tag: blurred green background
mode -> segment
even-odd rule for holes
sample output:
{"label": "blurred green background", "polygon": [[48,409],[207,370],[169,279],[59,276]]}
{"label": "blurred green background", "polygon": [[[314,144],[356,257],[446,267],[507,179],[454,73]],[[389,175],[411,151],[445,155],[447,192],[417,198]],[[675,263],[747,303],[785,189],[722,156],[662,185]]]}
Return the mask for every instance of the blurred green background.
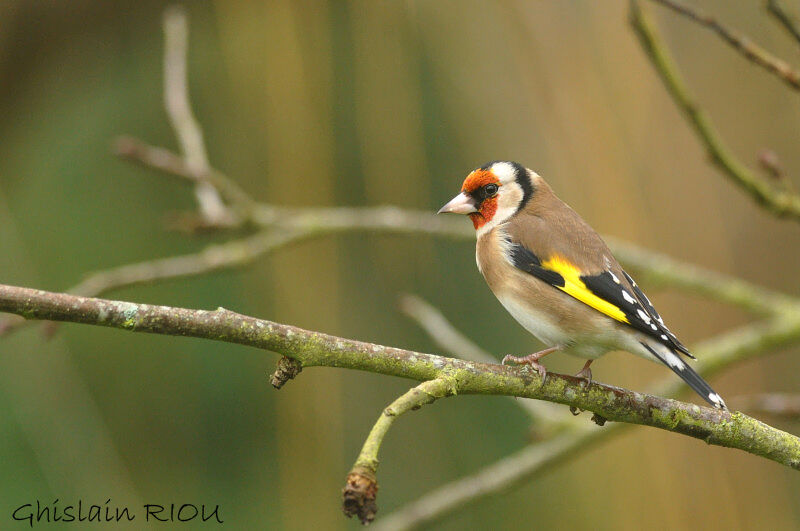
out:
{"label": "blurred green background", "polygon": [[[772,219],[715,172],[660,84],[627,25],[626,1],[506,1],[254,2],[191,1],[190,74],[193,105],[205,131],[211,161],[259,199],[286,205],[393,205],[434,210],[453,195],[469,170],[491,159],[514,159],[535,169],[598,230],[697,264],[799,296],[800,233],[797,223]],[[340,512],[340,489],[364,438],[382,408],[410,385],[408,381],[342,370],[309,369],[278,393],[267,382],[277,356],[253,349],[199,340],[140,335],[67,324],[49,342],[32,326],[0,342],[0,528],[9,527],[13,509],[25,503],[93,503],[137,507],[144,503],[216,503],[230,528],[356,529]],[[162,2],[3,0],[0,10],[0,282],[55,290],[67,289],[93,270],[193,251],[225,235],[188,236],[164,230],[165,215],[195,207],[189,186],[113,158],[109,144],[119,134],[133,134],[155,144],[177,147],[161,104]],[[337,335],[432,352],[432,341],[397,310],[398,293],[415,293],[430,301],[472,338],[495,354],[530,352],[539,346],[497,303],[475,268],[473,244],[423,237],[352,234],[315,240],[282,250],[246,268],[112,292],[112,298],[199,308],[226,308]],[[637,427],[501,496],[482,500],[435,525],[439,528],[782,529],[800,528],[800,475],[763,459],[656,430]],[[434,488],[508,454],[528,443],[528,418],[506,398],[465,396],[439,402],[398,422],[385,441],[380,472],[379,518]],[[711,34],[659,7],[648,4],[690,84],[738,155],[752,166],[761,147],[774,148],[790,176],[800,174],[798,95],[738,56]],[[747,315],[704,299],[669,290],[650,294],[662,314],[687,345],[747,321]],[[739,365],[712,382],[733,406],[737,394],[797,390],[800,348]],[[760,2],[695,2],[797,65],[800,50],[764,13]],[[643,390],[669,372],[625,354],[613,353],[593,366],[595,380]],[[556,355],[547,364],[552,371],[577,372],[583,361]],[[774,421],[797,434],[800,422]]]}

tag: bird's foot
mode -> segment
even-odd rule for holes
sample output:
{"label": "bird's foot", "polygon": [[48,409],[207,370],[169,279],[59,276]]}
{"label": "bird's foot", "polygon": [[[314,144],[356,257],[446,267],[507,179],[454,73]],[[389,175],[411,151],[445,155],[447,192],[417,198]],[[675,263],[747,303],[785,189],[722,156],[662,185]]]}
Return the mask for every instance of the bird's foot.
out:
{"label": "bird's foot", "polygon": [[592,372],[590,366],[594,360],[588,360],[580,371],[574,376],[585,379],[587,386],[592,383]]}
{"label": "bird's foot", "polygon": [[559,349],[561,347],[555,346],[543,350],[526,356],[519,357],[511,355],[507,355],[503,357],[501,364],[505,365],[507,361],[513,362],[519,364],[527,364],[534,368],[540,375],[542,379],[542,385],[546,381],[547,371],[543,365],[538,362],[543,357]]}
{"label": "bird's foot", "polygon": [[542,379],[542,383],[544,383],[547,376],[547,372],[546,368],[535,359],[527,359],[532,355],[520,357],[510,355],[506,355],[501,362],[504,366],[508,360],[509,361],[519,364],[524,364],[529,365],[535,369],[538,372]]}

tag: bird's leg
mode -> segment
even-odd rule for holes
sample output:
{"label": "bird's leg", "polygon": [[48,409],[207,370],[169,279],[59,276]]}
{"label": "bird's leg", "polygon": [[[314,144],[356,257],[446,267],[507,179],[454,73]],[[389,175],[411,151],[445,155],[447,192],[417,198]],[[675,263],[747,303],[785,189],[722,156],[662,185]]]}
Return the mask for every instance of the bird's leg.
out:
{"label": "bird's leg", "polygon": [[506,361],[510,361],[519,364],[529,364],[539,373],[542,378],[542,384],[545,381],[547,374],[546,368],[538,362],[541,358],[558,350],[562,347],[559,346],[554,346],[525,356],[519,357],[511,355],[507,355],[502,359],[501,364],[505,365]]}
{"label": "bird's leg", "polygon": [[582,369],[574,376],[581,378],[585,378],[587,385],[592,383],[592,372],[590,366],[594,360],[592,359],[588,359]]}

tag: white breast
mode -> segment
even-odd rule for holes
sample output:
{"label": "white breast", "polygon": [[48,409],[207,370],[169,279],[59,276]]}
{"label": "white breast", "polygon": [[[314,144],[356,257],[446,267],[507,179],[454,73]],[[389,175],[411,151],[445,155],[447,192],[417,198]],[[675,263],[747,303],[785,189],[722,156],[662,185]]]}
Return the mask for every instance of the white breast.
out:
{"label": "white breast", "polygon": [[512,316],[517,321],[528,331],[548,346],[563,345],[569,342],[570,338],[557,326],[552,321],[546,313],[538,311],[509,295],[496,294],[499,301]]}

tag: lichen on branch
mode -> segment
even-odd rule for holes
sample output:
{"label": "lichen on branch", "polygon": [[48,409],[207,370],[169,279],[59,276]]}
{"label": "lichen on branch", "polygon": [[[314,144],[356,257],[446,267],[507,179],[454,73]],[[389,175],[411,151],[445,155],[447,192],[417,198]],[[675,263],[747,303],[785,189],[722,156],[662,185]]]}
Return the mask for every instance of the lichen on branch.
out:
{"label": "lichen on branch", "polygon": [[[151,305],[84,297],[5,285],[0,285],[0,311],[14,313],[29,319],[46,319],[104,326],[137,332],[196,337],[240,344],[273,351],[297,360],[303,367],[322,366],[361,370],[422,381],[444,379],[449,383],[449,394],[509,395],[550,401],[593,412],[611,421],[651,426],[705,440],[709,444],[741,449],[800,470],[800,439],[741,414],[727,412],[627,390],[594,382],[587,385],[583,379],[565,375],[551,374],[544,383],[537,372],[522,368],[467,361],[347,339],[243,315],[221,308],[211,311]],[[800,335],[800,311],[791,320],[787,318],[785,325],[792,328],[779,339],[792,340]]]}

